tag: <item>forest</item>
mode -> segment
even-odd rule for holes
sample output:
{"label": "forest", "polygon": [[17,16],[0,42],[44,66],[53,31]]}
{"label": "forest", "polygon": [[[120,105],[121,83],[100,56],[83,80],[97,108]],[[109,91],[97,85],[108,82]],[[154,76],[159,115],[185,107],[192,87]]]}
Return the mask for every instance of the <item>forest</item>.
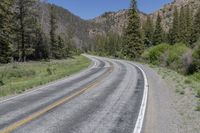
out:
{"label": "forest", "polygon": [[[137,4],[135,0],[132,1],[128,14],[128,22],[126,27],[124,27],[124,31],[122,35],[114,32],[105,32],[105,34],[97,34],[89,41],[79,41],[84,44],[81,49],[76,47],[72,39],[72,34],[77,33],[82,37],[86,35],[85,30],[94,27],[94,23],[90,23],[78,22],[84,24],[84,27],[80,28],[81,32],[75,31],[72,28],[68,33],[69,38],[57,32],[59,24],[58,21],[58,16],[62,16],[57,11],[55,6],[50,4],[47,7],[49,12],[49,18],[47,24],[49,28],[45,34],[44,28],[42,12],[45,9],[39,0],[3,0],[0,4],[0,63],[19,62],[23,62],[31,60],[65,59],[75,54],[79,54],[82,52],[87,52],[103,56],[111,56],[115,57],[141,61],[174,69],[184,74],[192,74],[199,71],[200,61],[200,7],[196,12],[188,5],[178,8],[174,6],[173,21],[170,25],[169,29],[164,29],[162,23],[162,17],[158,12],[155,22],[149,14],[145,23],[141,23],[138,13]],[[78,17],[73,19],[78,21]]]}
{"label": "forest", "polygon": [[196,11],[191,10],[190,5],[183,6],[179,9],[176,7],[174,7],[173,21],[168,30],[163,28],[161,15],[158,12],[156,21],[154,22],[150,14],[147,18],[146,23],[142,24],[139,17],[138,12],[137,4],[135,0],[133,0],[131,6],[129,10],[129,18],[128,22],[127,27],[124,28],[124,32],[122,36],[117,35],[109,33],[105,36],[96,36],[96,49],[94,50],[96,54],[100,55],[117,57],[118,58],[122,58],[139,61],[170,68],[179,72],[183,74],[192,74],[199,71],[200,63],[200,8]]}
{"label": "forest", "polygon": [[42,23],[43,19],[42,13],[43,7],[41,1],[37,0],[2,0],[0,4],[0,63],[19,62],[23,62],[31,60],[38,60],[61,59],[70,57],[73,54],[77,54],[77,50],[75,48],[72,44],[72,42],[69,38],[65,38],[62,34],[57,34],[57,29],[58,25],[57,20],[57,16],[55,12],[55,6],[49,4],[48,8],[49,12],[49,16],[50,16],[48,24],[50,28],[48,35],[44,32]]}

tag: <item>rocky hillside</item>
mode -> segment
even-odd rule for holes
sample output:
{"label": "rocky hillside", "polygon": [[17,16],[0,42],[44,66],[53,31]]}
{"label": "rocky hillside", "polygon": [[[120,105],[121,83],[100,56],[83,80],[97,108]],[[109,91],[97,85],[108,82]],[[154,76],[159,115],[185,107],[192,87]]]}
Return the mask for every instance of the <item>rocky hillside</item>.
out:
{"label": "rocky hillside", "polygon": [[[106,26],[107,31],[114,32],[118,32],[116,33],[122,34],[124,28],[127,23],[128,17],[128,10],[122,10],[118,12],[107,12],[100,16],[93,19],[92,22]],[[139,15],[141,19],[142,23],[143,22],[146,20],[147,16],[147,15],[141,12],[140,11]]]}
{"label": "rocky hillside", "polygon": [[[77,47],[82,48],[86,47],[93,44],[94,39],[96,35],[103,35],[107,33],[108,32],[115,32],[121,34],[122,34],[124,28],[127,23],[128,14],[128,10],[122,10],[118,12],[107,12],[102,15],[91,20],[84,20],[68,11],[68,10],[54,5],[58,19],[58,29],[56,33],[61,34],[67,38],[71,38]],[[156,20],[157,16],[159,12],[162,18],[162,23],[164,30],[168,30],[170,25],[172,22],[172,18],[175,6],[179,8],[182,6],[189,5],[192,9],[196,10],[200,4],[200,0],[176,0],[173,2],[165,5],[159,10],[149,15],[151,15],[154,21]],[[43,27],[45,32],[49,34],[49,29],[50,29],[48,24],[49,20],[49,4],[45,4],[45,6],[43,9]],[[141,19],[141,22],[144,23],[148,15],[140,12],[139,15]]]}
{"label": "rocky hillside", "polygon": [[[99,24],[89,21],[84,20],[77,16],[76,16],[66,9],[53,5],[55,7],[54,10],[55,13],[57,18],[57,34],[62,35],[64,38],[73,40],[74,44],[78,47],[80,48],[84,48],[85,45],[91,44],[95,34],[101,34],[105,32],[105,30],[103,26]],[[48,35],[50,30],[50,26],[49,23],[50,17],[49,13],[50,9],[50,4],[44,4],[42,10],[42,24],[44,32]]]}
{"label": "rocky hillside", "polygon": [[161,15],[162,19],[162,24],[164,29],[167,30],[169,29],[169,27],[173,20],[173,16],[172,18],[174,11],[174,7],[177,7],[179,9],[184,6],[189,5],[190,7],[194,12],[195,14],[195,12],[198,8],[200,5],[200,0],[174,0],[174,2],[164,5],[161,9],[149,15],[153,16],[152,17],[154,21],[156,20],[158,12]]}
{"label": "rocky hillside", "polygon": [[[174,12],[174,8],[175,6],[179,9],[183,6],[190,5],[190,8],[195,11],[200,5],[200,0],[174,0],[174,2],[165,5],[159,10],[154,12],[154,13],[148,15],[141,12],[140,11],[139,15],[143,24],[147,17],[149,15],[154,19],[152,20],[156,21],[157,16],[158,12],[161,16],[162,18],[162,24],[164,29],[167,30],[169,29],[170,24],[171,24],[173,19],[172,18]],[[106,13],[101,16],[97,17],[93,19],[93,22],[104,25],[106,25],[108,26],[110,31],[112,31],[117,32],[121,34],[124,26],[127,22],[127,10],[121,10],[123,11],[115,12],[110,12]]]}

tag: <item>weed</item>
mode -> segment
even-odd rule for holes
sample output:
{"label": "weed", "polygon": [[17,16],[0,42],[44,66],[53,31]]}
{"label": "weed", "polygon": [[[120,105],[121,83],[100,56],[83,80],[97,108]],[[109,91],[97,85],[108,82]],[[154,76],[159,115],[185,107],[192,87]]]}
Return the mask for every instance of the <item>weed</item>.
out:
{"label": "weed", "polygon": [[187,79],[183,82],[186,84],[191,84],[193,82],[191,80]]}
{"label": "weed", "polygon": [[1,78],[0,81],[0,86],[3,86],[5,84]]}
{"label": "weed", "polygon": [[198,89],[197,92],[197,97],[200,98],[200,89]]}
{"label": "weed", "polygon": [[52,69],[48,67],[46,70],[48,74],[48,75],[52,75],[53,74]]}
{"label": "weed", "polygon": [[180,94],[183,95],[186,93],[184,91],[180,91]]}
{"label": "weed", "polygon": [[180,93],[180,90],[178,89],[176,89],[176,93]]}
{"label": "weed", "polygon": [[196,111],[199,111],[200,113],[200,104],[196,107]]}

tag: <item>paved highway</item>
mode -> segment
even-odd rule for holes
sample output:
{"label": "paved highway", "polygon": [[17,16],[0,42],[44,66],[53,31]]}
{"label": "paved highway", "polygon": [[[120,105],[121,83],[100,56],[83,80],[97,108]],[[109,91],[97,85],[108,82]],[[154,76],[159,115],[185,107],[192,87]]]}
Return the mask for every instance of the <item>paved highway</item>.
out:
{"label": "paved highway", "polygon": [[70,77],[67,77],[44,86],[38,88],[24,94],[0,101],[0,133],[11,133],[9,132],[18,133],[133,133],[139,115],[141,110],[141,104],[144,98],[144,88],[145,79],[142,71],[133,64],[129,62],[105,58],[90,56],[86,55],[91,59],[93,64],[87,69]]}

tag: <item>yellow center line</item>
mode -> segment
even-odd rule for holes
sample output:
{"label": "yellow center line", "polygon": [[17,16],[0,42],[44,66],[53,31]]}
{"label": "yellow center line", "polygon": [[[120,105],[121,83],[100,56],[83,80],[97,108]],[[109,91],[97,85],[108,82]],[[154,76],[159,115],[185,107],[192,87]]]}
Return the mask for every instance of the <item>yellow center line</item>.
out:
{"label": "yellow center line", "polygon": [[101,76],[93,83],[76,92],[69,96],[67,96],[57,101],[46,107],[42,109],[37,112],[34,113],[27,117],[12,124],[5,128],[1,131],[0,132],[1,133],[9,133],[18,128],[30,122],[44,114],[49,111],[72,99],[84,93],[85,92],[90,90],[94,88],[98,85],[99,85],[101,81],[109,75],[113,70],[113,64],[109,63],[111,64],[111,66],[108,71]]}

